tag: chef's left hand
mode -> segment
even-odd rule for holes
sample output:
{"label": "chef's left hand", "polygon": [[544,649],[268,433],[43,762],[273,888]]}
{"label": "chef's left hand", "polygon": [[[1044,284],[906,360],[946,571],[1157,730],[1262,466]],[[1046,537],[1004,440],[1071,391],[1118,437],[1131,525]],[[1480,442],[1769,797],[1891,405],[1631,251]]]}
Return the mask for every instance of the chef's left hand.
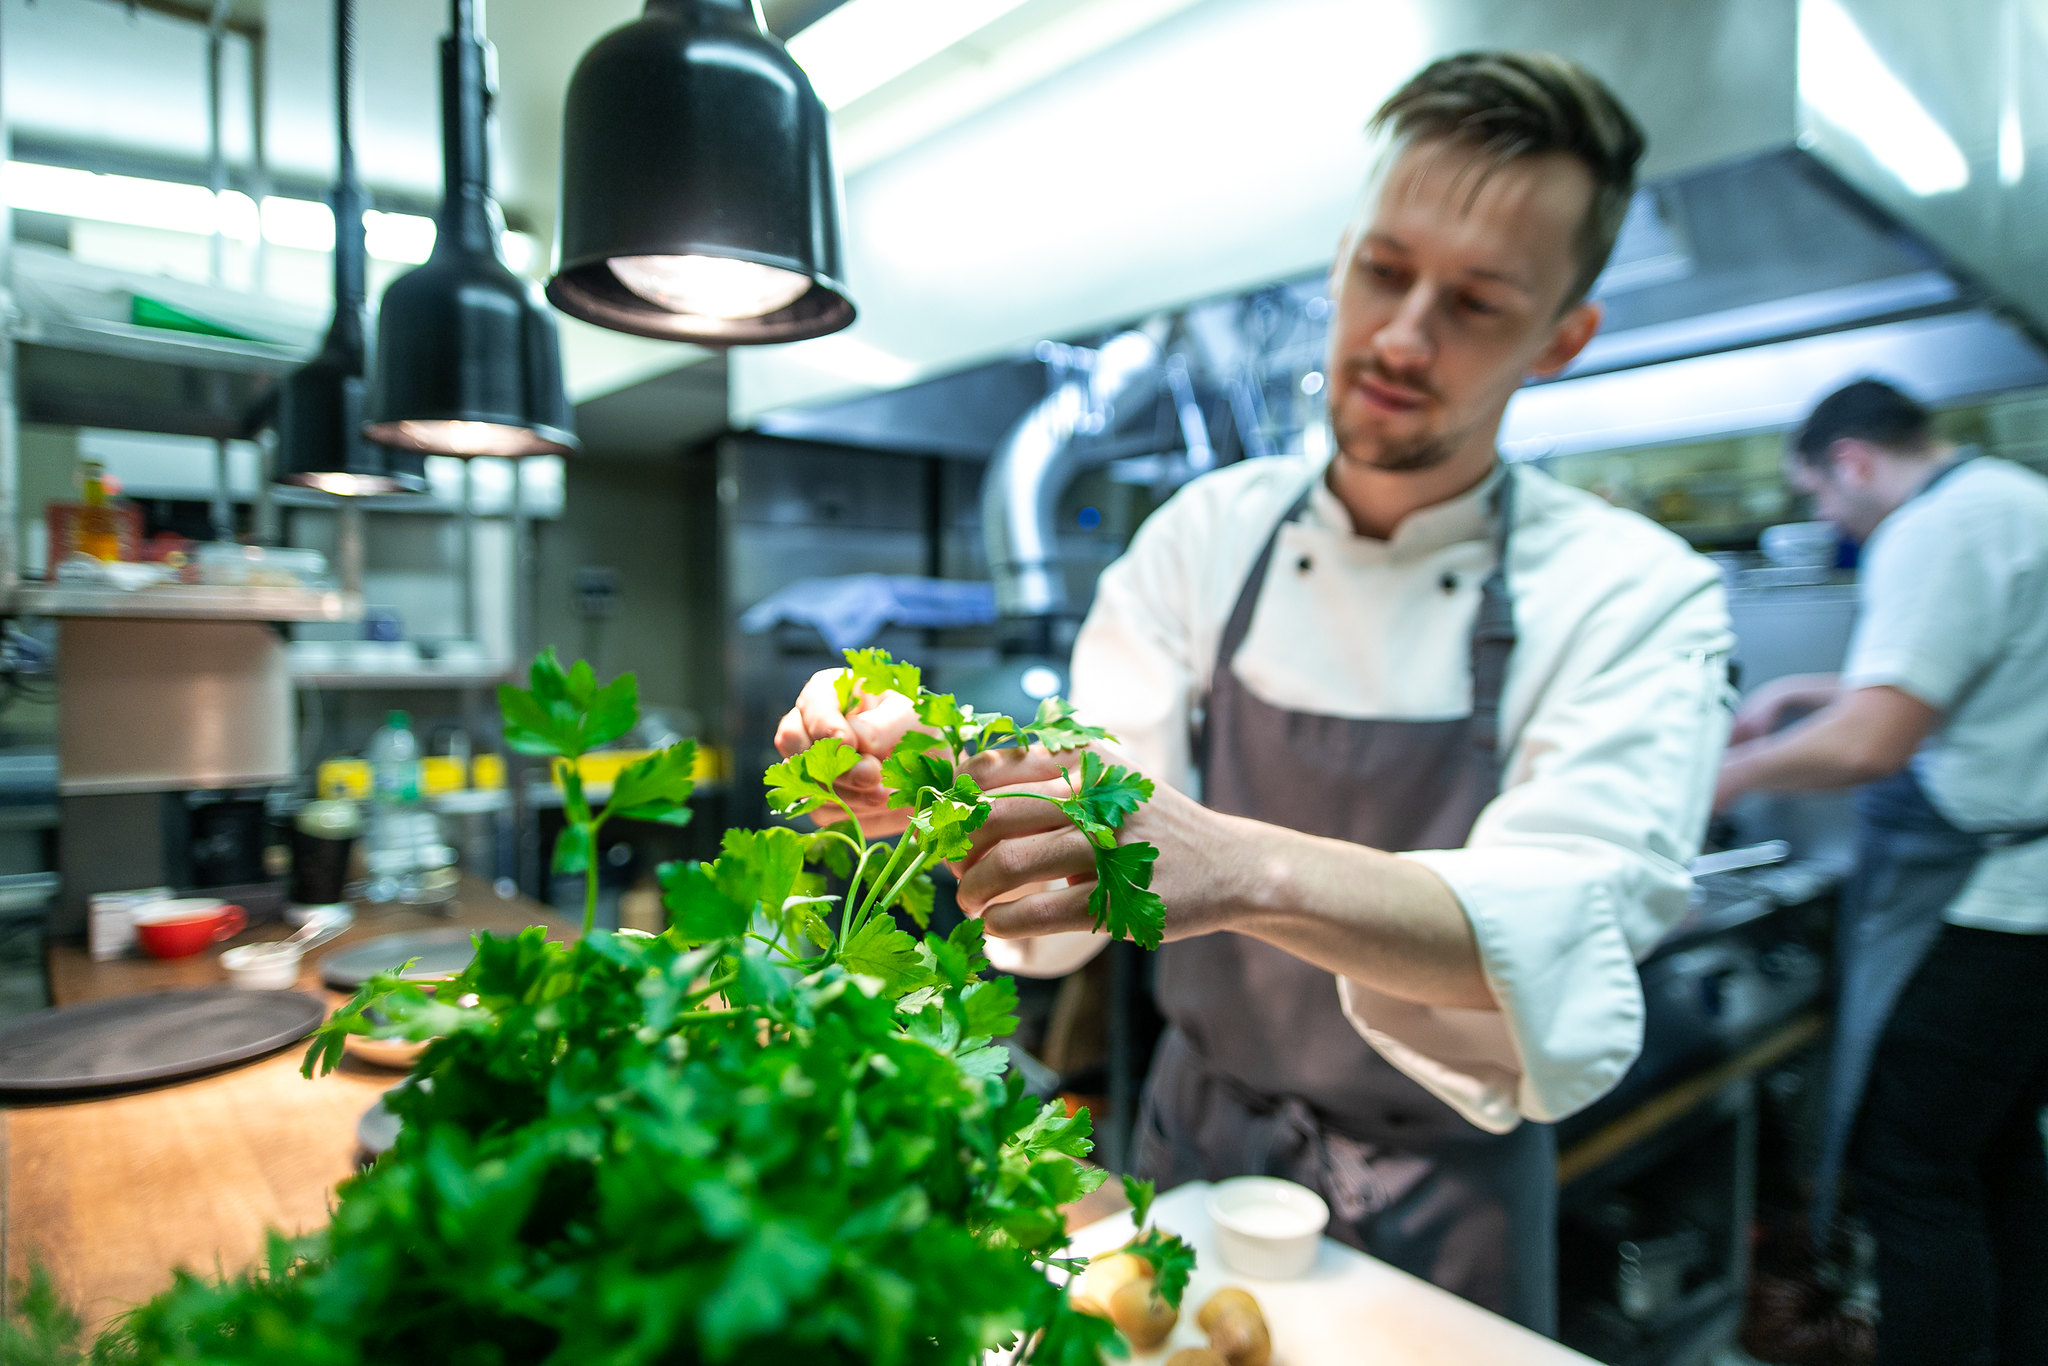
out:
{"label": "chef's left hand", "polygon": [[[1061,770],[1080,771],[1081,751],[1053,754],[1035,746],[1027,750],[990,751],[970,761],[968,768],[989,797],[993,813],[976,833],[971,853],[960,865],[959,907],[968,915],[982,917],[989,936],[1013,939],[1095,927],[1087,905],[1094,883],[1094,852],[1086,837],[1051,803],[1003,796],[1005,792],[1030,791],[1063,798],[1072,792]],[[1172,940],[1223,929],[1237,905],[1237,888],[1247,869],[1231,856],[1237,824],[1155,779],[1153,797],[1123,823],[1119,843],[1149,842],[1159,850],[1151,887],[1167,903],[1165,938]],[[1095,746],[1105,761],[1136,769],[1130,757],[1111,745]],[[1019,891],[1065,878],[1067,886]]]}

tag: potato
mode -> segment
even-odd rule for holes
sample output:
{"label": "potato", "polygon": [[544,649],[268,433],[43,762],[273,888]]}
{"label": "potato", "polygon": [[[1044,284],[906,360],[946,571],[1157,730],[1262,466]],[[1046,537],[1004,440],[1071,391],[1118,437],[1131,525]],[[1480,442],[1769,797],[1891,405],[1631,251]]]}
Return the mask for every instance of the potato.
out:
{"label": "potato", "polygon": [[1178,1350],[1166,1359],[1165,1366],[1228,1366],[1226,1359],[1211,1348],[1201,1347],[1190,1347]]}
{"label": "potato", "polygon": [[1256,1301],[1247,1291],[1235,1287],[1219,1290],[1203,1306],[1197,1316],[1197,1324],[1209,1336],[1211,1348],[1233,1366],[1267,1366],[1271,1351],[1267,1326]]}
{"label": "potato", "polygon": [[1109,1318],[1138,1351],[1150,1351],[1164,1341],[1178,1322],[1178,1311],[1158,1295],[1153,1280],[1148,1276],[1127,1281],[1116,1289],[1109,1302]]}
{"label": "potato", "polygon": [[1075,1309],[1101,1317],[1110,1317],[1109,1304],[1117,1289],[1136,1279],[1151,1280],[1153,1273],[1150,1263],[1133,1254],[1119,1252],[1098,1258],[1091,1262],[1073,1283],[1072,1301]]}

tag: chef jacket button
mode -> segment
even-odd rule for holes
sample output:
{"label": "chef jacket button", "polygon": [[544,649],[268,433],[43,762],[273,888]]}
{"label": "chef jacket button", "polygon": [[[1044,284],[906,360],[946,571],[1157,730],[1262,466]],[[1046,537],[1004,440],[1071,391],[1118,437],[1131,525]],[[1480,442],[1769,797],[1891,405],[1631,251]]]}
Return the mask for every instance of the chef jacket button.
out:
{"label": "chef jacket button", "polygon": [[1311,557],[1307,555],[1302,555],[1297,562],[1297,572],[1303,574],[1309,573],[1312,568],[1312,561]]}

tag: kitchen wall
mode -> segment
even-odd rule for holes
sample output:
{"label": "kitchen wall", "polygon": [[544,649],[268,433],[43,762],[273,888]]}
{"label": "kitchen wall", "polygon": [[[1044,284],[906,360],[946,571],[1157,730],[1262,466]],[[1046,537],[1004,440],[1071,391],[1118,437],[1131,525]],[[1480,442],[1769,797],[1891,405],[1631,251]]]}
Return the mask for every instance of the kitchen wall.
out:
{"label": "kitchen wall", "polygon": [[[564,517],[538,527],[537,649],[552,645],[564,659],[588,658],[601,675],[636,672],[643,708],[671,713],[670,724],[687,733],[709,734],[722,708],[722,635],[719,612],[715,456],[707,447],[659,460],[610,459],[597,452],[567,462]],[[581,569],[611,570],[616,588],[608,616],[578,610],[576,574]]]}

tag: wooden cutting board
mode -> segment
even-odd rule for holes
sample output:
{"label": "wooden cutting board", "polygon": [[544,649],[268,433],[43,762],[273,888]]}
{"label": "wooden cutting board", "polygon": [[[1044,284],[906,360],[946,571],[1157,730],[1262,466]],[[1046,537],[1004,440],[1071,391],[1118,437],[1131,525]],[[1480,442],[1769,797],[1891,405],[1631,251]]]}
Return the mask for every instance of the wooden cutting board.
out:
{"label": "wooden cutting board", "polygon": [[[1217,1289],[1233,1285],[1249,1291],[1262,1307],[1273,1342],[1272,1366],[1324,1366],[1336,1363],[1370,1363],[1376,1366],[1598,1366],[1592,1360],[1378,1260],[1325,1237],[1309,1274],[1290,1281],[1264,1281],[1231,1273],[1220,1263],[1205,1201],[1211,1184],[1195,1181],[1161,1195],[1153,1204],[1152,1221],[1192,1243],[1199,1258],[1183,1303],[1182,1319],[1165,1345],[1154,1353],[1133,1355],[1133,1366],[1161,1362],[1176,1349],[1208,1344],[1195,1322],[1195,1313]],[[1068,1250],[1091,1257],[1126,1243],[1135,1232],[1128,1210],[1077,1230]]]}

